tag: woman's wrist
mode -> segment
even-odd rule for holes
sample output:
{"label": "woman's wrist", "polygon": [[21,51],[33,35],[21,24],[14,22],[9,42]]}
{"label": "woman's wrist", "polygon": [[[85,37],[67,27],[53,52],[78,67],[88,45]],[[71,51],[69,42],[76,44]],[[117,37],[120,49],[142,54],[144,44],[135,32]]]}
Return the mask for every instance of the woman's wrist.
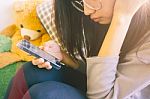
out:
{"label": "woman's wrist", "polygon": [[75,59],[74,61],[67,53],[62,51],[62,60],[60,60],[68,66],[75,69],[79,67],[79,65],[76,61],[75,63]]}

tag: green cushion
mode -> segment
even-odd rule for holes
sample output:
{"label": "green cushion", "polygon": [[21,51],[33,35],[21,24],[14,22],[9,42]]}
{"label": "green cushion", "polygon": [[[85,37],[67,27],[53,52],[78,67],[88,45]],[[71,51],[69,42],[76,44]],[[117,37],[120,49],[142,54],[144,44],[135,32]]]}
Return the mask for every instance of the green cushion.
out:
{"label": "green cushion", "polygon": [[17,63],[16,63],[9,65],[2,69],[0,69],[0,99],[3,99],[5,93],[9,82],[16,72],[24,62],[19,62]]}
{"label": "green cushion", "polygon": [[0,35],[0,52],[6,52],[10,51],[12,43],[11,38],[8,37],[3,35]]}

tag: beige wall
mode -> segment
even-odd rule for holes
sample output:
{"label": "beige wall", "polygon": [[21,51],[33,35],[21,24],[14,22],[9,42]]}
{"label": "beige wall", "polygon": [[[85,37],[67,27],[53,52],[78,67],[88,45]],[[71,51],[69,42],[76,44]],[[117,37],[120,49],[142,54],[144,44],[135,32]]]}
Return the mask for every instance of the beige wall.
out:
{"label": "beige wall", "polygon": [[1,30],[8,25],[13,23],[14,21],[12,17],[12,3],[16,0],[2,0],[0,4],[0,30]]}

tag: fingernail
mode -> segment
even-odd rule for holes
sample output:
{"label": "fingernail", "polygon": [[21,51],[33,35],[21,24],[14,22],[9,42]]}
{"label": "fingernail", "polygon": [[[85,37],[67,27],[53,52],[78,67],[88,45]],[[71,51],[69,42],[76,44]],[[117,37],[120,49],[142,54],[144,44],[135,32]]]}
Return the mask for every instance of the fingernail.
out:
{"label": "fingernail", "polygon": [[47,66],[46,69],[50,70],[51,68],[52,70],[52,66]]}
{"label": "fingernail", "polygon": [[45,68],[49,69],[53,68],[52,67],[49,62],[45,62],[45,64],[48,66]]}
{"label": "fingernail", "polygon": [[43,58],[39,58],[40,62],[42,62],[43,64],[44,60]]}
{"label": "fingernail", "polygon": [[41,49],[45,48],[43,46],[39,46],[40,50]]}

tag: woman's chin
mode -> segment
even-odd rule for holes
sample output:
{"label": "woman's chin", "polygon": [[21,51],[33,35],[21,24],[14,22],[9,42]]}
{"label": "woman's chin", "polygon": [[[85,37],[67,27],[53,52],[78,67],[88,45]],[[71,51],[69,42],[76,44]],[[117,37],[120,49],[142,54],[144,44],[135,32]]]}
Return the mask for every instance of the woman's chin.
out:
{"label": "woman's chin", "polygon": [[104,18],[98,21],[99,24],[110,24],[111,23],[111,19],[106,18],[105,20]]}
{"label": "woman's chin", "polygon": [[110,24],[111,23],[111,19],[107,18],[94,18],[96,19],[91,19],[95,22],[101,24]]}
{"label": "woman's chin", "polygon": [[110,24],[112,22],[109,20],[103,20],[105,21],[102,20],[97,23],[102,24]]}

